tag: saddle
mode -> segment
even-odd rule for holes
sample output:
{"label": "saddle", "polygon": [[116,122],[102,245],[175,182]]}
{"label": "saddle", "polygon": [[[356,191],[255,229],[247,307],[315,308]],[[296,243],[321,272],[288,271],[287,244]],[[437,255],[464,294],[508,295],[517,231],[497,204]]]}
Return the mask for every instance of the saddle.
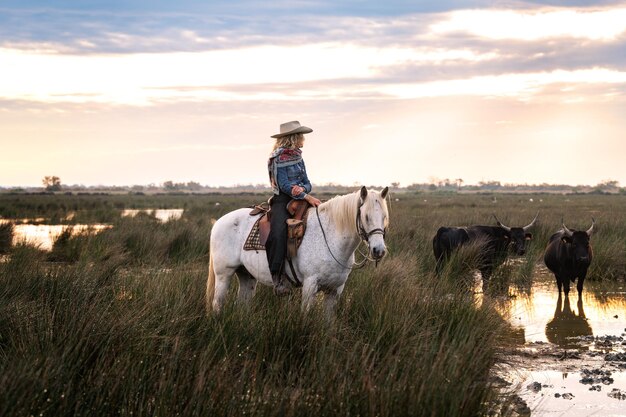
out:
{"label": "saddle", "polygon": [[[287,237],[287,258],[290,259],[294,258],[305,234],[308,209],[311,205],[306,200],[292,200],[287,204],[287,209],[291,216],[287,221],[288,230]],[[265,245],[270,232],[271,225],[270,221],[271,215],[271,210],[268,203],[262,203],[254,206],[249,214],[252,216],[261,215],[252,228],[244,245],[244,250],[265,250]]]}

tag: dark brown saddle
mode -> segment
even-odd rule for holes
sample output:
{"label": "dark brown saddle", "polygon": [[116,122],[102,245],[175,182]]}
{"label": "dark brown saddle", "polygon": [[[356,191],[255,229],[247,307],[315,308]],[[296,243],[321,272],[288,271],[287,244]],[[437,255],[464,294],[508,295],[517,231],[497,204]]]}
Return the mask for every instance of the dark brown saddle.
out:
{"label": "dark brown saddle", "polygon": [[[306,200],[292,200],[287,204],[287,209],[291,216],[287,221],[288,228],[287,245],[287,255],[288,259],[294,258],[305,234],[308,209],[311,205]],[[261,215],[254,224],[244,245],[244,250],[265,250],[265,246],[271,229],[271,209],[269,203],[262,203],[262,204],[254,206],[250,213],[251,216]]]}

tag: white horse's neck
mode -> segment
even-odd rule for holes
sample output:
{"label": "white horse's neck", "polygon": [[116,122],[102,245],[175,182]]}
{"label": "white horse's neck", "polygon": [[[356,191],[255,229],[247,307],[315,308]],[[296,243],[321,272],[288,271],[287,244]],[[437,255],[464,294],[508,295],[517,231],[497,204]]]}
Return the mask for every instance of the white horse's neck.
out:
{"label": "white horse's neck", "polygon": [[328,242],[338,252],[333,254],[345,260],[354,254],[360,242],[356,224],[356,218],[358,210],[359,200],[358,192],[346,195],[338,196],[324,203],[319,207],[319,211],[325,231]]}

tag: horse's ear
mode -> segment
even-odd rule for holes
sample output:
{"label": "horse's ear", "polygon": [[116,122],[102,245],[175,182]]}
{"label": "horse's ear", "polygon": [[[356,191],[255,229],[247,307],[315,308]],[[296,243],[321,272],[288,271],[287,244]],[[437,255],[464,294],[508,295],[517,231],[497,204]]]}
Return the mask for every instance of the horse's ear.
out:
{"label": "horse's ear", "polygon": [[383,200],[385,199],[388,193],[388,187],[386,187],[381,191],[380,195]]}
{"label": "horse's ear", "polygon": [[360,195],[361,201],[364,201],[366,199],[368,192],[366,186],[362,186],[360,191]]}

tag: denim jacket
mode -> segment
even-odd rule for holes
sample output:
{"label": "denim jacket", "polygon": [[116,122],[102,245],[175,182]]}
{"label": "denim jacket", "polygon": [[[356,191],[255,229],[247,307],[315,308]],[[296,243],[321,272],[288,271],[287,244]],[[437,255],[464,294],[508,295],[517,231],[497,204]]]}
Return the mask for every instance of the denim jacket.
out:
{"label": "denim jacket", "polygon": [[[277,180],[280,190],[295,199],[304,199],[307,194],[311,192],[312,187],[307,175],[305,165],[303,159],[301,161],[295,164],[277,168]],[[295,185],[303,187],[305,191],[295,196],[291,194],[291,188]]]}
{"label": "denim jacket", "polygon": [[[304,199],[307,194],[311,192],[312,187],[307,175],[305,166],[300,150],[278,148],[270,157],[268,167],[274,194],[279,194],[280,190],[294,199]],[[291,194],[291,190],[294,185],[303,187],[305,191],[295,196]]]}

